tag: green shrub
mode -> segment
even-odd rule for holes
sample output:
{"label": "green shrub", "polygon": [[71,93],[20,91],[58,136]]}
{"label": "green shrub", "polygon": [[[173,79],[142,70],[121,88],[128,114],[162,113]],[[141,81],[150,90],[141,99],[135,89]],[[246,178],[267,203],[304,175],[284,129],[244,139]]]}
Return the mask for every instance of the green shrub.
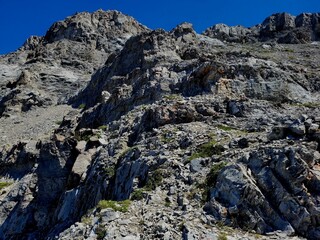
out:
{"label": "green shrub", "polygon": [[94,136],[95,135],[89,134],[87,135],[82,135],[80,139],[86,141],[87,143],[90,139],[90,138]]}
{"label": "green shrub", "polygon": [[105,168],[104,167],[104,171],[108,176],[109,177],[113,177],[115,175],[116,171],[114,166],[110,166]]}
{"label": "green shrub", "polygon": [[171,202],[169,198],[167,196],[165,199],[165,204],[164,202],[165,207],[170,207],[171,206]]}
{"label": "green shrub", "polygon": [[209,174],[208,172],[208,174],[206,178],[206,186],[210,188],[210,187],[214,186],[217,180],[218,175],[223,168],[227,165],[225,162],[220,162],[215,164],[211,167]]}
{"label": "green shrub", "polygon": [[139,200],[137,201],[144,199],[144,193],[142,189],[137,189],[133,191],[131,195],[131,200]]}
{"label": "green shrub", "polygon": [[211,154],[213,146],[217,143],[216,142],[215,140],[210,140],[212,141],[203,144],[198,147],[196,152],[191,155],[190,160],[191,160],[202,157],[203,158],[207,157],[211,157],[213,155]]}
{"label": "green shrub", "polygon": [[197,192],[198,190],[201,194],[201,201],[204,205],[205,203],[205,202],[209,201],[209,194],[210,188],[211,188],[216,184],[217,178],[220,172],[220,171],[228,164],[224,162],[220,162],[213,165],[208,173],[204,182],[200,182],[196,184]]}
{"label": "green shrub", "polygon": [[144,224],[145,226],[145,222],[142,218],[139,222],[139,225],[143,226]]}
{"label": "green shrub", "polygon": [[137,150],[139,148],[136,146],[132,147],[131,147],[124,150],[119,156],[119,158],[124,158],[129,152]]}
{"label": "green shrub", "polygon": [[103,237],[105,237],[107,232],[105,228],[102,226],[100,225],[99,224],[95,230],[95,232],[97,236],[97,240],[101,240],[105,238]]}
{"label": "green shrub", "polygon": [[130,200],[118,201],[106,200],[102,200],[98,203],[97,208],[102,209],[110,208],[116,211],[125,212],[127,212],[131,202]]}
{"label": "green shrub", "polygon": [[91,224],[92,220],[92,218],[88,216],[82,216],[81,218],[81,222],[87,225]]}
{"label": "green shrub", "polygon": [[146,182],[145,189],[148,191],[155,190],[157,186],[161,185],[161,184],[163,180],[162,172],[161,170],[158,170],[154,171],[148,179],[147,184]]}
{"label": "green shrub", "polygon": [[86,104],[83,103],[79,105],[78,108],[79,109],[85,109],[86,108]]}
{"label": "green shrub", "polygon": [[213,155],[222,155],[220,154],[224,151],[224,147],[221,145],[215,145],[218,143],[214,140],[211,140],[210,142],[200,145],[197,149],[197,151],[190,156],[189,161],[190,161],[197,158],[203,158],[210,157]]}

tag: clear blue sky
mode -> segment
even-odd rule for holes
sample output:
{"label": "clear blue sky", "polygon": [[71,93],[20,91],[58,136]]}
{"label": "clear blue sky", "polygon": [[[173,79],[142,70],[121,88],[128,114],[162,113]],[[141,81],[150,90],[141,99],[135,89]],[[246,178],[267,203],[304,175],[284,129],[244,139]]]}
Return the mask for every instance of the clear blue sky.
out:
{"label": "clear blue sky", "polygon": [[229,25],[237,25],[252,26],[262,22],[265,18],[273,13],[280,12],[288,12],[294,15],[304,12],[320,12],[320,0],[223,0],[219,1],[211,0],[160,0],[158,1],[142,0],[57,0],[53,1],[39,0],[0,0],[0,54],[11,52],[21,46],[30,35],[36,35],[40,36],[44,35],[53,22],[60,20],[77,12],[86,11],[92,12],[100,8],[104,10],[113,9],[118,10],[135,18],[140,22],[152,29],[159,28],[170,30],[178,24],[185,21],[192,22],[197,32],[201,32],[208,27],[218,23],[225,23]]}

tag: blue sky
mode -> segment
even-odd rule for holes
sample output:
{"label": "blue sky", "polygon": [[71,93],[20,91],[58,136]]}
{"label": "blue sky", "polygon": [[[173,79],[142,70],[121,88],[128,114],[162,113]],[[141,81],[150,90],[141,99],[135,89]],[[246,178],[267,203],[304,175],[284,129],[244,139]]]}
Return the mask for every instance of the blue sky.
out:
{"label": "blue sky", "polygon": [[159,28],[170,30],[178,24],[185,21],[192,22],[197,32],[201,32],[208,27],[218,23],[225,23],[229,25],[237,25],[252,26],[262,22],[265,18],[273,13],[282,12],[288,12],[294,15],[304,12],[320,12],[320,0],[224,0],[220,1],[208,0],[164,0],[156,1],[136,0],[132,1],[128,0],[57,0],[53,1],[27,0],[0,0],[0,25],[1,29],[0,44],[0,54],[11,52],[21,46],[30,35],[35,35],[42,36],[53,22],[60,20],[77,12],[86,11],[92,12],[100,8],[104,10],[115,9],[132,16],[145,25],[152,29]]}

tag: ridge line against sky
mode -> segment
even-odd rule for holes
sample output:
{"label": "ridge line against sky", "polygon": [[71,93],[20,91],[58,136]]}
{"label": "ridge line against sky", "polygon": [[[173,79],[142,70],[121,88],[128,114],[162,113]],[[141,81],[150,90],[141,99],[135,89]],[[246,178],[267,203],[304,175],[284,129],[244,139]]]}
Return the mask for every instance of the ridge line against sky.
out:
{"label": "ridge line against sky", "polygon": [[220,23],[224,23],[228,25],[241,25],[250,27],[260,23],[267,17],[274,13],[287,12],[293,15],[297,15],[303,12],[320,12],[320,0],[244,0],[240,1],[236,0],[226,0],[222,1],[206,0],[178,0],[174,1],[165,0],[152,2],[144,0],[135,0],[135,1],[123,0],[58,0],[51,2],[36,0],[23,1],[19,0],[0,0],[0,25],[2,33],[0,40],[0,54],[8,53],[16,50],[24,43],[26,39],[32,35],[43,36],[52,24],[78,12],[86,11],[91,12],[95,11],[99,9],[107,10],[114,9],[131,16],[144,25],[152,29],[161,28],[168,30],[172,29],[181,22],[191,22],[198,33],[215,24]]}

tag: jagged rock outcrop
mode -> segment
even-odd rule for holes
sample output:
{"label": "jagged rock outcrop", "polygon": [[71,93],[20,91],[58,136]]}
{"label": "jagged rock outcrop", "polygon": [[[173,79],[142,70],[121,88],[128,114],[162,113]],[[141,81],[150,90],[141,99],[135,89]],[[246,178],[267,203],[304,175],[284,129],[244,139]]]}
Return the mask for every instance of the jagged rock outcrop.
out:
{"label": "jagged rock outcrop", "polygon": [[270,16],[263,21],[263,23],[250,28],[248,28],[241,26],[236,26],[230,27],[224,24],[217,24],[204,31],[204,35],[226,41],[239,43],[263,41],[274,41],[279,43],[292,44],[305,43],[313,41],[317,41],[320,39],[319,30],[319,13],[304,13],[296,17],[286,13],[278,13]]}
{"label": "jagged rock outcrop", "polygon": [[203,34],[210,37],[219,39],[223,41],[230,42],[242,43],[249,42],[256,42],[259,35],[259,26],[258,26],[251,28],[247,28],[239,25],[230,27],[224,24],[217,24],[205,30]]}
{"label": "jagged rock outcrop", "polygon": [[313,168],[315,148],[312,149],[298,146],[297,148],[281,148],[283,149],[268,148],[260,149],[251,153],[247,159],[242,159],[240,164],[227,167],[219,174],[215,187],[210,190],[210,197],[211,201],[206,206],[207,210],[221,217],[222,213],[217,213],[215,201],[221,202],[224,207],[228,209],[228,218],[232,219],[233,224],[239,225],[245,228],[252,228],[261,233],[277,230],[287,231],[289,234],[297,231],[311,239],[315,239],[319,238],[320,230],[317,226],[318,221],[319,211],[317,204],[319,194],[317,185],[319,180],[308,166],[307,162],[309,162],[309,166]]}
{"label": "jagged rock outcrop", "polygon": [[[317,40],[318,14],[302,14],[296,17],[286,14],[273,14],[261,24],[249,29],[238,26],[217,25],[206,31],[205,35],[197,34],[190,23],[182,23],[170,31],[148,29],[131,18],[116,11],[99,11],[92,13],[80,13],[52,25],[44,37],[30,37],[19,51],[0,57],[0,127],[1,133],[0,170],[0,239],[226,239],[271,239],[318,239],[320,234],[319,224],[320,168],[319,70],[320,66],[319,45],[307,42]],[[231,227],[227,232],[221,225]],[[280,43],[297,43],[288,46]]]}
{"label": "jagged rock outcrop", "polygon": [[260,34],[261,40],[277,39],[278,43],[288,43],[292,44],[303,43],[319,40],[319,32],[318,28],[319,22],[319,14],[302,14],[296,17],[289,15],[291,14],[283,13],[281,14],[275,14],[267,18],[262,24],[262,28]]}

